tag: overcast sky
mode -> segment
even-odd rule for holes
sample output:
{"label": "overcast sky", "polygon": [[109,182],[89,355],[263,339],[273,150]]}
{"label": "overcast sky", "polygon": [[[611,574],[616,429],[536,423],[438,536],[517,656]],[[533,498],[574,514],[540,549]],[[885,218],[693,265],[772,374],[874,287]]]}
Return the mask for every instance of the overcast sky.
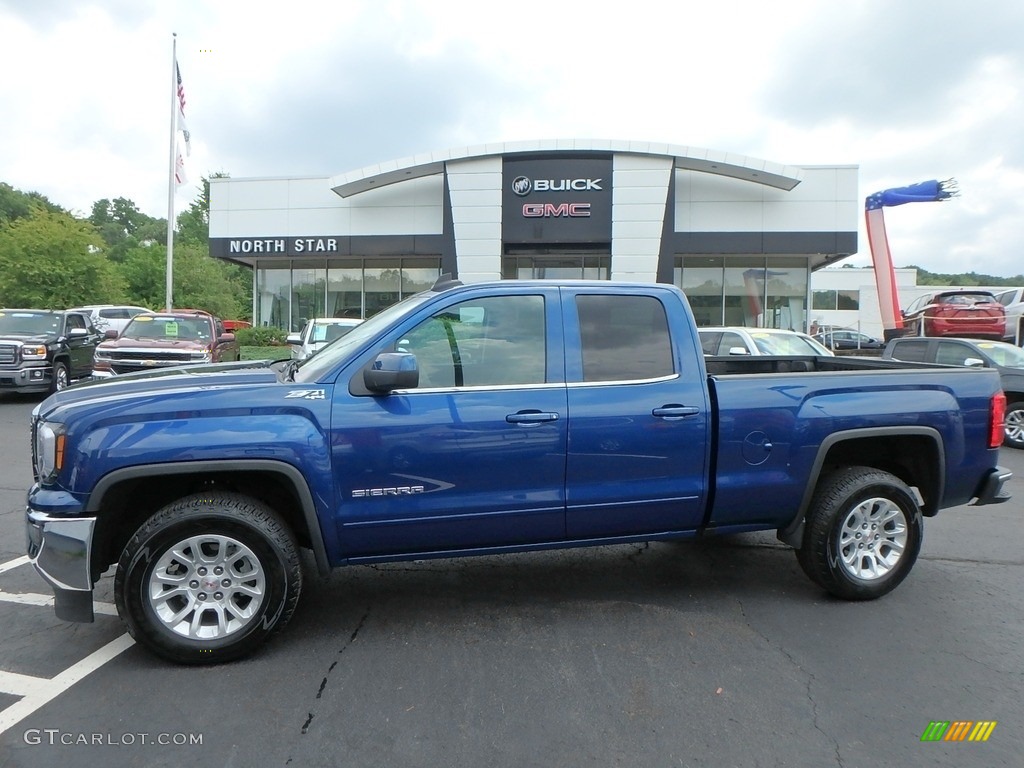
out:
{"label": "overcast sky", "polygon": [[[572,138],[654,141],[726,151],[787,165],[854,164],[860,167],[860,195],[932,179],[956,178],[962,194],[944,203],[918,203],[885,210],[893,262],[941,272],[1024,273],[1024,15],[1022,0],[776,0],[579,2],[504,0],[290,0],[281,3],[258,0],[0,0],[0,105],[0,180],[86,216],[95,200],[126,196],[151,217],[167,217],[173,32],[185,90],[192,151],[185,164],[191,182],[174,196],[176,212],[194,200],[200,177],[223,171],[234,177],[332,175],[423,152],[502,141]],[[855,265],[870,264],[867,239],[861,231]]]}

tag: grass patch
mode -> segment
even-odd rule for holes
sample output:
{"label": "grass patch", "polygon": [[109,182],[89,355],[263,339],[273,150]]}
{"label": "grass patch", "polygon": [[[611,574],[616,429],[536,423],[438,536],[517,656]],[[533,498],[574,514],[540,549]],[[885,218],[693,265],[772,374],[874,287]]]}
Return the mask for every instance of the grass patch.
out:
{"label": "grass patch", "polygon": [[260,360],[269,359],[274,360],[289,359],[291,355],[291,347],[287,345],[282,346],[242,346],[240,360]]}

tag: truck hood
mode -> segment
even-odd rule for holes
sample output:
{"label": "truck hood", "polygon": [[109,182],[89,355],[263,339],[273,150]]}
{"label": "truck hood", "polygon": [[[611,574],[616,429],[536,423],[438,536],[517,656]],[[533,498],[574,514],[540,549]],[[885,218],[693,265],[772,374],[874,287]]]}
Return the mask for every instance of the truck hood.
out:
{"label": "truck hood", "polygon": [[45,344],[53,341],[55,337],[50,334],[25,334],[5,333],[0,335],[0,344],[5,343],[34,343]]}
{"label": "truck hood", "polygon": [[157,393],[173,391],[181,392],[271,384],[279,380],[281,368],[286,362],[270,367],[275,361],[261,360],[173,367],[86,381],[51,395],[38,406],[38,414],[47,414],[56,409],[86,401],[109,400],[123,400],[132,396],[149,397]]}

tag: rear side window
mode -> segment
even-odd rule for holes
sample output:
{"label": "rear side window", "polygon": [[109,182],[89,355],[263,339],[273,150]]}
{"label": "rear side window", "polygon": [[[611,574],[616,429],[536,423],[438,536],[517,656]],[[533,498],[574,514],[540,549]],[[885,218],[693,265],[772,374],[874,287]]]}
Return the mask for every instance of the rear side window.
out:
{"label": "rear side window", "polygon": [[926,338],[925,340],[901,341],[894,345],[891,356],[894,359],[910,362],[928,362],[927,357],[927,351],[929,342]]}
{"label": "rear side window", "polygon": [[672,349],[664,305],[652,296],[580,295],[575,298],[580,328],[584,381],[622,381],[657,378],[674,373]]}

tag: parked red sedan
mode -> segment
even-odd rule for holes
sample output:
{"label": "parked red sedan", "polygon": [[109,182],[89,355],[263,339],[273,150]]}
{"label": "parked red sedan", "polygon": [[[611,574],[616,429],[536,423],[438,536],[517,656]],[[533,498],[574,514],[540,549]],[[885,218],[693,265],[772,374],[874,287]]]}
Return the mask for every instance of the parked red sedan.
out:
{"label": "parked red sedan", "polygon": [[919,297],[903,312],[904,322],[908,335],[931,336],[959,336],[1002,340],[1005,330],[1005,309],[990,292],[978,290],[951,290]]}

